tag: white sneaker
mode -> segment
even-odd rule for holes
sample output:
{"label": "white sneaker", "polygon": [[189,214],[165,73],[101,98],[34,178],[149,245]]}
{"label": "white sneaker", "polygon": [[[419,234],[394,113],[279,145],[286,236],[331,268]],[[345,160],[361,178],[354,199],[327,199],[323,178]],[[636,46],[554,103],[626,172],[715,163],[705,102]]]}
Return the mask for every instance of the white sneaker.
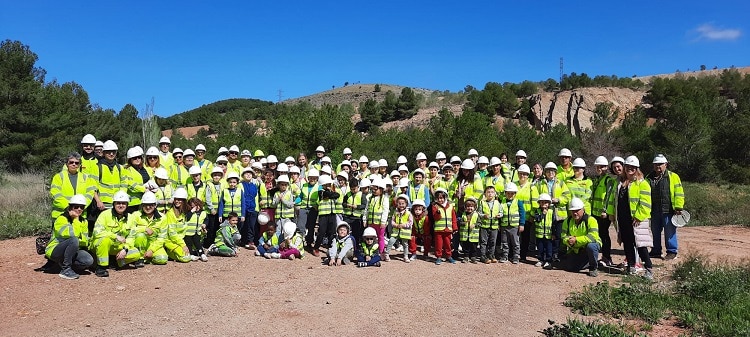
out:
{"label": "white sneaker", "polygon": [[190,260],[194,262],[194,261],[198,261],[199,259],[199,257],[194,255],[190,255]]}
{"label": "white sneaker", "polygon": [[200,259],[201,261],[206,262],[208,261],[207,255],[205,254],[201,254]]}
{"label": "white sneaker", "polygon": [[403,246],[398,246],[400,247],[396,248],[396,251],[401,252],[403,252],[404,249]]}
{"label": "white sneaker", "polygon": [[281,254],[279,253],[270,253],[270,258],[275,259],[279,259],[281,258]]}
{"label": "white sneaker", "polygon": [[404,262],[408,263],[412,262],[411,261],[407,255],[405,255],[404,258]]}
{"label": "white sneaker", "polygon": [[254,256],[261,256],[261,254],[257,249],[254,254],[256,255]]}
{"label": "white sneaker", "polygon": [[411,256],[409,258],[410,261],[412,261],[416,260],[417,255],[415,254],[411,254]]}
{"label": "white sneaker", "polygon": [[536,267],[542,267],[543,265],[544,264],[540,261],[536,263],[535,266]]}

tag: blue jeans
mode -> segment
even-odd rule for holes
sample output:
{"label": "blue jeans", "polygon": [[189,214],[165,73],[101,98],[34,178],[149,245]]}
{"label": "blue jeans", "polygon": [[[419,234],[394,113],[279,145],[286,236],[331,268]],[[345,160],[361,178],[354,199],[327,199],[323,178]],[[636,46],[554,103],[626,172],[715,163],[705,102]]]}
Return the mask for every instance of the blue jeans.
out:
{"label": "blue jeans", "polygon": [[262,245],[258,245],[257,248],[258,252],[262,255],[263,255],[266,253],[278,253],[279,251],[277,247],[273,247],[272,245],[269,249],[265,249]]}
{"label": "blue jeans", "polygon": [[589,270],[596,270],[598,261],[599,251],[601,248],[600,244],[596,242],[587,243],[587,246],[579,249],[578,253],[574,253],[570,248],[568,252],[563,260],[561,261],[560,268],[571,272],[577,272],[585,268]]}
{"label": "blue jeans", "polygon": [[539,261],[544,262],[552,262],[553,252],[553,244],[551,239],[538,238],[536,239],[537,249],[537,254]]}
{"label": "blue jeans", "polygon": [[652,215],[651,222],[651,227],[653,234],[653,247],[651,251],[652,254],[657,254],[661,255],[662,251],[662,231],[664,232],[664,236],[667,253],[672,253],[676,254],[678,250],[677,229],[672,223],[672,214],[668,213],[661,213],[657,215]]}

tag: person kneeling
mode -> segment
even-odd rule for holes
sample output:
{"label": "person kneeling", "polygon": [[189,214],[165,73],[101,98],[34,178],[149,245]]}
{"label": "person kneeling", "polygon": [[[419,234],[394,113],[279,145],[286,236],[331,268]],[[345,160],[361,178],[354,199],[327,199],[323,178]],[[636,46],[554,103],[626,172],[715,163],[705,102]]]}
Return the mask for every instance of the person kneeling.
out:
{"label": "person kneeling", "polygon": [[594,277],[598,276],[597,265],[599,251],[601,247],[601,242],[598,233],[598,225],[595,218],[585,213],[583,200],[574,197],[569,204],[569,209],[571,216],[566,219],[563,224],[561,236],[562,242],[568,248],[565,256],[560,265],[561,269],[576,272],[582,269],[588,268],[588,276]]}

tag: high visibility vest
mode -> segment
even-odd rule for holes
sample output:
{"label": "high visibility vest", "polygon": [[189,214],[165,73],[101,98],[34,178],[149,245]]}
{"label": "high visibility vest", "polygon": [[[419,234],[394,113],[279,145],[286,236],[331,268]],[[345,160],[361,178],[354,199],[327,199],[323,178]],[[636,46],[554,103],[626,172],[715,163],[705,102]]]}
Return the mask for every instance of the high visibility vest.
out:
{"label": "high visibility vest", "polygon": [[[670,200],[672,209],[680,209],[680,210],[684,208],[684,201],[685,197],[683,188],[680,177],[675,173],[671,171],[667,170],[664,174],[669,178],[669,185]],[[649,174],[648,180],[651,182],[652,177]],[[662,210],[654,210],[660,212]]]}
{"label": "high visibility vest", "polygon": [[439,215],[439,219],[435,219],[433,226],[435,232],[440,232],[444,231],[449,228],[453,229],[453,204],[448,203],[448,207],[444,208],[438,205],[435,205],[435,209],[436,209]]}
{"label": "high visibility vest", "polygon": [[540,211],[538,214],[540,221],[535,222],[534,226],[535,230],[535,237],[541,239],[552,239],[552,233],[554,218],[554,212],[550,209],[545,215]]}
{"label": "high visibility vest", "polygon": [[162,167],[168,168],[172,166],[175,162],[175,161],[171,152],[163,153],[159,150],[159,162]]}
{"label": "high visibility vest", "polygon": [[184,236],[186,235],[187,227],[188,227],[186,223],[185,214],[180,214],[179,216],[175,214],[175,209],[172,209],[166,214],[164,222],[165,221],[168,229],[167,234],[169,240],[177,245],[184,245]]}
{"label": "high visibility vest", "polygon": [[419,184],[421,185],[411,185],[408,191],[409,191],[409,196],[411,203],[415,200],[420,199],[424,201],[426,201],[426,195],[428,192],[428,190],[424,184]]}
{"label": "high visibility vest", "polygon": [[344,211],[343,202],[347,192],[348,188],[342,187],[340,187],[338,193],[339,191],[339,197],[335,200],[334,207],[334,213],[337,214],[344,214]]}
{"label": "high visibility vest", "polygon": [[206,202],[210,201],[209,210],[217,209],[219,205],[220,200],[222,193],[225,188],[224,184],[220,183],[215,185],[212,181],[206,188]]}
{"label": "high visibility vest", "polygon": [[421,218],[417,219],[415,218],[413,223],[413,227],[412,231],[413,235],[423,235],[428,234],[424,225],[426,217],[423,213],[423,215]]}
{"label": "high visibility vest", "polygon": [[131,247],[135,247],[135,239],[138,234],[146,233],[146,229],[150,227],[154,233],[150,236],[152,241],[158,238],[162,227],[162,222],[164,218],[159,212],[155,211],[152,217],[149,217],[141,211],[137,211],[129,215],[129,233],[126,239],[126,243]]}
{"label": "high visibility vest", "polygon": [[362,214],[363,214],[363,210],[357,208],[362,205],[362,195],[363,195],[361,191],[354,193],[353,195],[351,191],[348,193],[347,204],[351,204],[355,207],[348,207],[343,210],[345,215],[354,217],[361,218]]}
{"label": "high visibility vest", "polygon": [[162,187],[158,187],[155,193],[156,199],[159,201],[164,202],[164,204],[158,206],[158,210],[162,213],[166,214],[168,210],[171,210],[172,204],[168,202],[172,197],[174,192],[172,187],[170,185],[166,185]]}
{"label": "high visibility vest", "polygon": [[501,226],[506,227],[518,227],[520,219],[520,211],[518,205],[518,201],[514,199],[513,200],[507,201],[502,204],[503,210],[503,216],[501,220]]}
{"label": "high visibility vest", "polygon": [[584,202],[584,208],[587,214],[591,214],[591,203],[590,201],[592,193],[592,182],[589,178],[579,180],[574,177],[569,179],[565,182],[569,189],[571,198],[576,197],[580,199]]}
{"label": "high visibility vest", "polygon": [[[395,238],[406,239],[410,239],[412,230],[411,225],[407,228],[397,228],[394,226],[392,230],[391,237]],[[411,214],[405,209],[402,214],[396,213],[393,216],[393,222],[397,225],[404,225],[408,224]]]}
{"label": "high visibility vest", "polygon": [[284,202],[294,202],[294,197],[291,191],[287,190],[284,194],[280,191],[276,194],[280,196],[280,200],[276,206],[275,219],[290,219],[294,218],[294,206],[290,207],[284,205]]}
{"label": "high visibility vest", "polygon": [[125,190],[126,186],[124,182],[124,171],[121,165],[116,163],[111,169],[106,165],[101,162],[98,162],[98,166],[99,196],[101,201],[105,204],[107,208],[111,208],[114,195],[117,191]]}
{"label": "high visibility vest", "polygon": [[367,257],[367,256],[372,257],[379,253],[379,246],[377,242],[373,243],[369,248],[365,242],[361,242],[361,251],[363,255]]}
{"label": "high visibility vest", "polygon": [[96,220],[93,232],[94,247],[98,246],[104,239],[108,239],[116,241],[118,235],[123,237],[127,237],[130,231],[128,223],[128,215],[126,214],[120,218],[116,217],[112,209],[109,209],[102,212]]}
{"label": "high visibility vest", "polygon": [[[584,214],[579,224],[576,224],[574,217],[570,217],[563,222],[562,232],[563,234],[563,238],[567,236],[572,236],[576,237],[576,244],[569,248],[574,252],[578,254],[578,251],[589,243],[596,242],[601,245],[601,240],[598,233],[598,224],[596,220],[587,214]],[[562,240],[562,243],[567,244],[567,240]]]}
{"label": "high visibility vest", "polygon": [[501,163],[503,175],[506,181],[511,181],[510,178],[511,171],[512,167],[511,163],[507,162],[503,163]]}
{"label": "high visibility vest", "polygon": [[301,187],[300,202],[299,206],[304,209],[314,208],[318,208],[318,202],[319,198],[318,194],[320,190],[320,187],[317,183],[312,185],[308,183],[306,183]]}
{"label": "high visibility vest", "polygon": [[382,216],[384,211],[383,204],[389,202],[388,198],[385,195],[377,196],[372,195],[368,204],[367,219],[367,225],[383,225]]}
{"label": "high visibility vest", "polygon": [[334,199],[327,199],[329,198],[323,199],[322,196],[322,190],[319,195],[320,198],[319,201],[318,215],[323,215],[334,214],[336,200]]}
{"label": "high visibility vest", "polygon": [[273,206],[273,195],[270,194],[265,186],[265,183],[260,183],[258,194],[260,207],[262,209],[272,208]]}
{"label": "high visibility vest", "polygon": [[644,178],[630,183],[628,191],[629,197],[630,215],[635,219],[642,221],[651,218],[651,188],[649,183]]}
{"label": "high visibility vest", "polygon": [[498,176],[488,176],[484,178],[484,185],[485,187],[490,186],[494,186],[495,190],[498,195],[502,195],[502,193],[504,193],[505,184],[506,180],[504,176],[501,174]]}
{"label": "high visibility vest", "polygon": [[59,216],[55,221],[51,238],[45,249],[45,257],[50,258],[53,251],[58,244],[63,241],[70,238],[77,238],[78,240],[79,249],[85,250],[87,247],[89,242],[88,231],[88,226],[87,222],[81,220],[80,218],[76,218],[71,221],[70,222],[66,216]]}
{"label": "high visibility vest", "polygon": [[538,189],[528,180],[524,185],[518,185],[518,191],[516,195],[515,199],[524,202],[524,207],[526,220],[530,219],[532,215],[532,209],[537,208],[538,206]]}
{"label": "high visibility vest", "polygon": [[591,214],[598,216],[603,213],[614,214],[614,211],[612,207],[612,198],[616,197],[615,195],[617,182],[613,177],[605,173],[605,174],[595,179],[592,185],[591,210]]}
{"label": "high visibility vest", "polygon": [[187,220],[187,227],[185,232],[185,236],[190,236],[195,235],[201,233],[201,228],[205,221],[208,213],[202,210],[194,213],[191,213],[189,218]]}
{"label": "high visibility vest", "polygon": [[188,199],[197,198],[200,200],[205,203],[206,201],[206,194],[207,196],[206,190],[207,188],[205,183],[201,183],[198,185],[190,184],[190,185],[186,187],[186,189],[188,193]]}
{"label": "high visibility vest", "polygon": [[195,165],[197,165],[201,168],[202,176],[201,175],[202,180],[207,182],[211,180],[211,176],[210,176],[214,166],[212,162],[206,159],[205,159],[201,161],[195,160]]}
{"label": "high visibility vest", "polygon": [[267,244],[273,247],[278,247],[279,245],[279,236],[274,233],[270,233],[266,231],[262,235],[262,239],[263,243]]}
{"label": "high visibility vest", "polygon": [[556,205],[552,204],[551,208],[555,213],[555,220],[558,221],[567,218],[567,205],[570,200],[570,193],[568,187],[563,181],[556,178],[550,189],[546,178],[539,181],[537,185],[538,194],[547,193],[554,199],[555,198],[559,199],[559,203]]}
{"label": "high visibility vest", "polygon": [[87,159],[83,157],[81,157],[81,163],[79,167],[80,169],[78,170],[82,173],[85,173],[89,175],[97,175],[98,158],[94,156],[93,155],[91,159]]}
{"label": "high visibility vest", "polygon": [[487,219],[482,218],[479,227],[486,229],[492,229],[494,230],[499,228],[499,220],[496,216],[502,213],[502,206],[500,200],[487,201],[486,199],[482,199],[479,203],[478,208],[481,214],[489,216]]}
{"label": "high visibility vest", "polygon": [[125,182],[124,183],[127,187],[127,192],[130,197],[129,206],[137,206],[141,204],[141,198],[146,189],[143,185],[147,181],[143,181],[143,177],[139,171],[135,167],[129,166],[125,168],[123,174]]}
{"label": "high visibility vest", "polygon": [[563,168],[563,166],[561,165],[557,167],[557,173],[556,178],[561,181],[566,181],[571,178],[575,175],[572,165],[567,169]]}
{"label": "high visibility vest", "polygon": [[[479,243],[479,228],[478,224],[479,220],[479,216],[477,212],[474,212],[469,215],[463,213],[462,218],[461,225],[459,228],[459,241],[466,241],[475,243]],[[474,229],[469,227],[474,224]]]}
{"label": "high visibility vest", "polygon": [[236,160],[234,163],[228,162],[226,168],[227,166],[227,175],[231,172],[235,172],[239,175],[241,176],[241,173],[243,169],[242,164],[240,160]]}
{"label": "high visibility vest", "polygon": [[97,185],[91,176],[84,173],[77,173],[76,187],[73,186],[66,168],[52,177],[50,188],[50,195],[52,199],[52,210],[51,215],[53,219],[57,219],[68,205],[69,198],[77,194],[85,195],[86,200],[86,207],[90,204],[97,189]]}
{"label": "high visibility vest", "polygon": [[228,217],[229,213],[233,212],[237,214],[241,217],[245,214],[240,214],[242,209],[242,190],[238,188],[233,189],[235,190],[226,189],[222,191],[222,197],[224,208],[222,212],[223,217]]}
{"label": "high visibility vest", "polygon": [[169,169],[169,179],[174,188],[178,188],[180,187],[184,188],[188,185],[188,180],[190,177],[188,170],[182,165],[173,164]]}

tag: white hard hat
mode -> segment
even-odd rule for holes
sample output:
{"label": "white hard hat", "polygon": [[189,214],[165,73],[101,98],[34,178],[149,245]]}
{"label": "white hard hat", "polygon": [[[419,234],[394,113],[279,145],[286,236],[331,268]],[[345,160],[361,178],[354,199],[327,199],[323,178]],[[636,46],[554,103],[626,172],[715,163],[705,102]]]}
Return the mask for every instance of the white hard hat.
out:
{"label": "white hard hat", "polygon": [[293,166],[289,167],[289,173],[292,174],[299,174],[301,173],[300,168],[295,165],[291,165]]}
{"label": "white hard hat", "polygon": [[558,157],[572,157],[571,151],[569,149],[565,148],[564,148],[559,151]]}
{"label": "white hard hat", "polygon": [[477,156],[479,155],[477,150],[472,148],[468,152],[468,156]]}
{"label": "white hard hat", "polygon": [[270,220],[270,219],[269,215],[265,212],[264,211],[259,213],[258,214],[257,220],[260,225],[266,225]]}
{"label": "white hard hat", "polygon": [[337,223],[336,231],[343,226],[344,227],[346,227],[348,232],[351,232],[351,227],[347,222],[340,220]]}
{"label": "white hard hat", "polygon": [[321,152],[325,153],[325,150],[323,146],[318,146],[315,151],[316,152]]}
{"label": "white hard hat", "polygon": [[272,163],[278,163],[278,160],[276,156],[272,154],[270,156],[269,154],[266,158],[267,163],[271,164]]}
{"label": "white hard hat", "polygon": [[606,157],[602,156],[598,156],[595,160],[594,165],[597,166],[608,166],[609,164],[609,163]]}
{"label": "white hard hat", "polygon": [[480,156],[477,161],[477,164],[489,164],[489,159],[485,156]]}
{"label": "white hard hat", "polygon": [[145,191],[141,199],[141,203],[144,204],[156,204],[157,200],[157,199],[154,193],[150,191]]}
{"label": "white hard hat", "polygon": [[195,157],[195,154],[193,150],[188,148],[189,149],[184,150],[183,157],[183,158],[186,157],[191,156]]}
{"label": "white hard hat", "polygon": [[251,163],[250,167],[253,169],[262,170],[263,168],[263,166],[261,162],[260,161],[256,161],[256,162]]}
{"label": "white hard hat", "polygon": [[435,159],[437,160],[446,159],[446,156],[444,152],[440,151],[438,152],[437,153]]}
{"label": "white hard hat", "polygon": [[337,176],[339,176],[343,178],[348,181],[348,173],[346,171],[342,171],[338,173]]}
{"label": "white hard hat", "polygon": [[126,203],[130,201],[130,198],[127,192],[121,190],[121,191],[116,192],[113,197],[113,202],[126,202]]}
{"label": "white hard hat", "polygon": [[230,151],[225,147],[223,146],[219,148],[218,153],[220,156],[222,153],[226,153]]}
{"label": "white hard hat", "polygon": [[172,155],[179,153],[183,153],[183,150],[182,149],[178,147],[179,148],[175,148],[172,153],[174,154]]}
{"label": "white hard hat", "polygon": [[423,152],[419,152],[416,157],[416,160],[427,160],[427,159],[426,155]]}
{"label": "white hard hat", "polygon": [[330,157],[326,156],[325,156],[321,158],[321,163],[330,163],[332,162]]}
{"label": "white hard hat", "polygon": [[409,170],[407,166],[405,165],[401,165],[398,167],[398,171],[404,171],[408,172]]}
{"label": "white hard hat", "polygon": [[359,158],[358,163],[368,163],[369,160],[368,159],[365,155],[363,155]]}
{"label": "white hard hat", "polygon": [[254,170],[255,168],[251,165],[248,166],[243,168],[240,174],[244,176],[244,174],[249,172],[250,173],[255,173]]}
{"label": "white hard hat", "polygon": [[206,151],[206,147],[202,144],[198,144],[195,148],[196,153],[198,151]]}
{"label": "white hard hat", "polygon": [[494,155],[490,160],[489,165],[492,166],[496,166],[501,164],[502,163],[500,159],[498,157],[494,157]]}
{"label": "white hard hat", "polygon": [[280,175],[276,180],[277,183],[289,183],[289,179],[287,175]]}
{"label": "white hard hat", "polygon": [[442,170],[442,171],[449,170],[453,170],[453,166],[449,163],[447,163],[443,165]]}
{"label": "white hard hat", "polygon": [[388,165],[387,161],[384,159],[379,159],[378,161],[379,167],[387,167]]}
{"label": "white hard hat", "polygon": [[624,164],[624,162],[625,162],[623,158],[618,156],[614,156],[616,157],[613,157],[610,163],[620,162],[620,163]]}
{"label": "white hard hat", "polygon": [[241,153],[240,154],[241,157],[252,157],[252,153],[248,150],[247,149],[243,149]]}
{"label": "white hard hat", "polygon": [[400,176],[400,174],[398,170],[392,170],[390,173],[390,177]]}
{"label": "white hard hat", "polygon": [[461,164],[460,168],[463,169],[468,169],[470,170],[475,168],[475,166],[474,162],[470,159],[465,159]]}
{"label": "white hard hat", "polygon": [[278,163],[277,168],[277,172],[289,172],[289,166],[287,164],[283,163]]}
{"label": "white hard hat", "polygon": [[146,152],[146,156],[157,156],[159,155],[159,151],[156,147],[152,146],[151,148],[150,146]]}
{"label": "white hard hat", "polygon": [[346,147],[342,152],[344,155],[348,155],[352,154],[352,150],[350,148]]}
{"label": "white hard hat", "polygon": [[579,210],[583,208],[584,208],[584,203],[580,198],[574,197],[571,201],[568,206],[568,210],[573,211]]}
{"label": "white hard hat", "polygon": [[239,178],[240,178],[237,172],[233,171],[232,171],[228,173],[227,176],[226,180],[229,181],[231,179],[237,179],[239,182]]}
{"label": "white hard hat", "polygon": [[365,188],[370,187],[371,183],[370,179],[365,178],[360,181],[359,186],[361,188]]}
{"label": "white hard hat", "polygon": [[127,150],[127,158],[130,159],[143,156],[143,150],[139,147],[134,147]]}
{"label": "white hard hat", "polygon": [[446,195],[447,197],[448,193],[447,190],[444,188],[440,187],[435,190],[435,196],[437,197],[438,194],[442,193]]}
{"label": "white hard hat", "polygon": [[224,173],[224,172],[222,168],[218,167],[214,167],[211,172],[212,177],[215,174],[221,174],[223,177]]}
{"label": "white hard hat", "polygon": [[402,155],[400,155],[397,159],[396,163],[399,165],[406,164],[408,162],[406,157]]}
{"label": "white hard hat", "polygon": [[586,166],[586,165],[585,161],[581,158],[575,158],[577,159],[573,160],[572,165],[574,167],[581,168],[585,168]]}
{"label": "white hard hat", "polygon": [[93,135],[89,134],[86,134],[82,139],[80,143],[83,144],[94,144],[96,143],[96,139]]}
{"label": "white hard hat", "polygon": [[476,197],[470,196],[472,197],[468,197],[465,201],[465,202],[469,202],[470,201],[474,203],[476,206],[478,203],[478,201]]}
{"label": "white hard hat", "polygon": [[372,227],[366,227],[363,233],[363,237],[377,237],[377,235],[376,230]]}
{"label": "white hard hat", "polygon": [[523,150],[518,150],[515,155],[517,157],[525,157],[523,158],[527,157],[527,155],[525,151]]}
{"label": "white hard hat", "polygon": [[512,182],[509,182],[504,186],[505,192],[518,192],[518,188],[516,184]]}
{"label": "white hard hat", "polygon": [[311,168],[313,169],[310,169],[308,173],[307,172],[308,177],[319,177],[319,171],[317,169]]}
{"label": "white hard hat", "polygon": [[461,159],[457,156],[452,156],[450,159],[450,163],[461,163]]}
{"label": "white hard hat", "polygon": [[169,138],[165,136],[163,137],[161,137],[159,141],[159,144],[165,144],[163,143],[170,144],[171,144],[171,142]]}
{"label": "white hard hat", "polygon": [[187,191],[184,188],[180,187],[181,188],[177,188],[174,193],[173,196],[174,199],[187,199],[188,197]]}
{"label": "white hard hat", "polygon": [[325,173],[329,175],[332,175],[333,172],[331,167],[326,165],[327,166],[323,166],[320,171],[321,173]]}
{"label": "white hard hat", "polygon": [[374,160],[369,163],[369,168],[379,168],[379,162]]}
{"label": "white hard hat", "polygon": [[[68,202],[69,205],[81,205],[86,206],[87,204],[87,202],[86,197],[80,194],[76,194],[69,199]],[[88,144],[90,143],[85,143]]]}
{"label": "white hard hat", "polygon": [[117,151],[118,149],[118,148],[115,142],[111,140],[108,140],[104,142],[103,147],[103,151]]}
{"label": "white hard hat", "polygon": [[293,222],[289,221],[289,222],[284,223],[283,228],[284,239],[289,240],[287,239],[291,239],[294,235],[297,229],[297,225]]}
{"label": "white hard hat", "polygon": [[396,199],[396,200],[400,199],[404,199],[408,204],[410,200],[410,199],[408,195],[404,194],[399,194]]}
{"label": "white hard hat", "polygon": [[267,163],[267,162],[266,158],[261,158],[259,161],[262,165],[266,165]]}
{"label": "white hard hat", "polygon": [[662,154],[657,154],[653,160],[653,164],[663,164],[668,163],[667,158]]}
{"label": "white hard hat", "polygon": [[418,168],[413,171],[412,175],[420,174],[424,177],[425,176],[425,172],[421,169]]}
{"label": "white hard hat", "polygon": [[164,179],[168,179],[168,173],[166,169],[162,167],[160,167],[156,169],[154,175],[155,178]]}
{"label": "white hard hat", "polygon": [[216,160],[216,163],[223,162],[228,162],[228,161],[227,157],[223,155],[219,155]]}
{"label": "white hard hat", "polygon": [[386,179],[377,179],[372,182],[371,186],[373,186],[385,189],[387,188],[387,183]]}
{"label": "white hard hat", "polygon": [[434,167],[438,169],[440,168],[438,164],[438,163],[433,161],[429,163],[428,168],[430,168]]}
{"label": "white hard hat", "polygon": [[530,169],[528,165],[524,164],[523,164],[519,166],[517,170],[519,172],[530,174]]}
{"label": "white hard hat", "polygon": [[556,164],[552,162],[549,162],[544,166],[544,170],[553,169],[553,170],[557,170],[557,166]]}
{"label": "white hard hat", "polygon": [[419,206],[426,207],[425,202],[423,199],[415,199],[412,203],[412,208]]}
{"label": "white hard hat", "polygon": [[539,196],[538,201],[545,201],[550,202],[552,201],[551,196],[547,193],[541,193]]}
{"label": "white hard hat", "polygon": [[94,146],[97,147],[103,147],[103,143],[104,144],[102,141],[98,140],[96,141]]}
{"label": "white hard hat", "polygon": [[296,161],[293,157],[289,156],[285,158],[284,162],[287,163],[296,163]]}
{"label": "white hard hat", "polygon": [[401,178],[400,180],[399,178],[398,187],[400,188],[404,187],[408,187],[409,185],[409,180],[406,178]]}
{"label": "white hard hat", "polygon": [[190,175],[198,175],[202,174],[202,172],[201,168],[196,165],[190,167],[189,172]]}
{"label": "white hard hat", "polygon": [[341,163],[342,168],[343,166],[347,166],[351,167],[351,162],[348,160],[343,160]]}
{"label": "white hard hat", "polygon": [[625,159],[625,165],[630,166],[636,167],[640,167],[639,159],[635,156],[631,156],[633,155],[629,156]]}
{"label": "white hard hat", "polygon": [[330,184],[334,183],[333,182],[330,176],[326,175],[322,175],[324,176],[320,176],[318,183],[322,186]]}

